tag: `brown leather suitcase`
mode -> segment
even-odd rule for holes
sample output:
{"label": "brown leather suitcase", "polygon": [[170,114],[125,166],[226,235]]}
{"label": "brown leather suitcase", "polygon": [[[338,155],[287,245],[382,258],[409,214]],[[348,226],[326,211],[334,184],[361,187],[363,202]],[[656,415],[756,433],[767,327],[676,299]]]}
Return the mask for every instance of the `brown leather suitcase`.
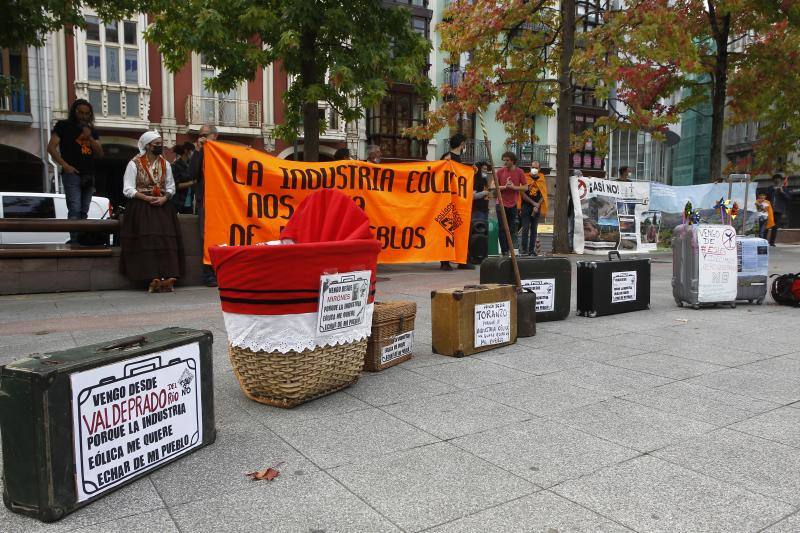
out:
{"label": "brown leather suitcase", "polygon": [[431,292],[432,346],[433,352],[448,356],[461,357],[515,343],[517,338],[517,303],[515,290],[512,285],[492,284],[470,285],[461,288],[444,289]]}

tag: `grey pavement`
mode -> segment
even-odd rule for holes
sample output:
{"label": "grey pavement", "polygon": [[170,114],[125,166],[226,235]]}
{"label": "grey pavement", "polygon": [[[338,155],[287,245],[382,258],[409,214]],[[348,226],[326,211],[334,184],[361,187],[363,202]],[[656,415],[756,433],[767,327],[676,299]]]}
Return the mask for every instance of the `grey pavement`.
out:
{"label": "grey pavement", "polygon": [[[218,441],[50,525],[0,509],[0,532],[226,532],[537,531],[792,532],[800,531],[800,310],[777,306],[768,298],[764,304],[700,310],[676,307],[671,294],[671,256],[654,253],[651,310],[591,319],[571,315],[564,321],[539,324],[537,335],[510,346],[458,360],[431,353],[430,290],[477,282],[477,271],[440,272],[437,264],[380,267],[377,298],[417,302],[414,359],[381,373],[365,374],[348,389],[287,411],[246,400],[231,370],[217,291],[205,288],[183,288],[172,294],[119,291],[0,297],[0,365],[35,352],[54,351],[175,326],[209,329],[214,333],[214,379]],[[771,272],[800,271],[800,247],[781,246],[771,249]],[[280,463],[281,476],[270,482],[249,480],[244,473]]]}

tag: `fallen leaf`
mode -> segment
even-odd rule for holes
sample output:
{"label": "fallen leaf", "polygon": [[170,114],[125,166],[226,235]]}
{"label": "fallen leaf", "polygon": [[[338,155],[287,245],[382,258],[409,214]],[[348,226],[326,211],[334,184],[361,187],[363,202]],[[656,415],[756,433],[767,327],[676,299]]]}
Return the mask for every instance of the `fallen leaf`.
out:
{"label": "fallen leaf", "polygon": [[271,481],[280,475],[280,471],[276,469],[283,463],[279,463],[263,470],[261,470],[244,474],[254,480],[264,480]]}

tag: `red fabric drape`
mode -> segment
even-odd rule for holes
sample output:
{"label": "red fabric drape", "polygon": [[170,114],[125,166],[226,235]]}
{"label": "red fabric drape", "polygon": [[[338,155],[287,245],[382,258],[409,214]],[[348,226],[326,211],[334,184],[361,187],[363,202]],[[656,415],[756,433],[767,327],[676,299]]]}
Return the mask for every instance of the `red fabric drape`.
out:
{"label": "red fabric drape", "polygon": [[281,239],[291,239],[298,243],[305,243],[339,241],[358,239],[374,239],[366,213],[355,204],[353,200],[338,191],[327,189],[323,189],[306,198],[300,205],[281,233]]}

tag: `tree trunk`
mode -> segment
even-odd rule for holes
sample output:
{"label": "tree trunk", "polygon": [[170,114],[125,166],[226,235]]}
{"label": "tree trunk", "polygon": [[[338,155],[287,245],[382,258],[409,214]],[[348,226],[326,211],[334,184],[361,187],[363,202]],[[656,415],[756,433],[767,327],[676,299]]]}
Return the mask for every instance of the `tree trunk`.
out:
{"label": "tree trunk", "polygon": [[317,102],[308,102],[304,104],[303,115],[303,133],[304,137],[303,160],[307,162],[311,161],[314,162],[319,160],[319,138],[320,134],[319,121],[319,111]]}
{"label": "tree trunk", "polygon": [[725,110],[727,86],[728,62],[728,42],[730,30],[730,23],[731,15],[727,14],[720,19],[714,36],[716,45],[716,60],[714,68],[714,76],[712,88],[712,123],[710,157],[710,183],[722,178],[722,149],[725,118]]}
{"label": "tree trunk", "polygon": [[[303,134],[304,138],[303,159],[307,162],[315,162],[319,160],[319,138],[320,134],[318,101],[306,102],[303,106]],[[317,63],[315,59],[315,51],[316,33],[306,32],[301,35],[301,45],[306,54],[301,62],[300,70],[303,86],[307,87],[319,83],[319,76],[317,72]]]}
{"label": "tree trunk", "polygon": [[570,133],[571,128],[572,110],[571,71],[570,67],[575,45],[575,31],[576,17],[575,0],[562,0],[561,5],[562,27],[560,64],[559,69],[559,98],[557,116],[557,140],[556,185],[554,229],[554,253],[570,253],[570,244],[568,238],[568,217],[570,161],[571,150]]}

